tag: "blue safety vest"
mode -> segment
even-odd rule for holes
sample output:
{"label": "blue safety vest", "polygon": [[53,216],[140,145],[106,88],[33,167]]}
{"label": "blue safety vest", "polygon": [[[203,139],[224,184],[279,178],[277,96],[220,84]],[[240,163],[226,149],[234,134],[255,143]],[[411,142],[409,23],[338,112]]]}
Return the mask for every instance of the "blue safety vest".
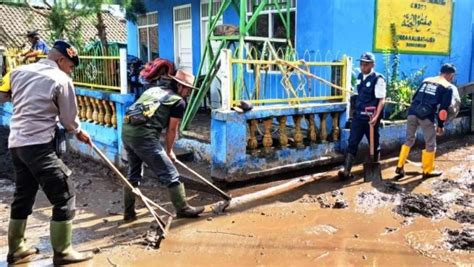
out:
{"label": "blue safety vest", "polygon": [[[426,118],[434,123],[439,104],[439,110],[447,110],[451,104],[452,98],[452,88],[455,86],[445,80],[438,77],[432,77],[424,80],[420,87],[417,90],[413,98],[412,103],[408,111],[408,115],[417,115],[416,110],[422,102],[430,106],[431,106],[432,113]],[[443,126],[443,122],[438,121],[439,126]]]}

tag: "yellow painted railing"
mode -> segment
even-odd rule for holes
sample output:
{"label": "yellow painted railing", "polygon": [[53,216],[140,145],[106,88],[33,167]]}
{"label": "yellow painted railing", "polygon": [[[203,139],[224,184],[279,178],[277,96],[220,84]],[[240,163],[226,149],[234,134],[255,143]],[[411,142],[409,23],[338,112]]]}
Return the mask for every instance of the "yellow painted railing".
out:
{"label": "yellow painted railing", "polygon": [[[327,101],[334,102],[342,102],[346,100],[346,91],[342,90],[347,88],[347,73],[348,61],[345,56],[341,60],[332,62],[317,62],[295,61],[271,60],[239,59],[230,58],[229,62],[230,68],[230,90],[231,106],[237,105],[242,100],[246,100],[255,105],[259,105],[283,103],[287,103],[291,105],[295,105],[303,103]],[[244,65],[244,75],[240,77],[236,77],[237,67]],[[236,88],[236,84],[240,84],[240,88]],[[240,83],[237,83],[237,79],[241,79]],[[290,66],[296,66],[299,68],[294,68]]]}
{"label": "yellow painted railing", "polygon": [[[112,90],[121,91],[120,56],[96,56],[84,54],[79,56],[81,64],[77,67],[76,67],[72,77],[74,84],[78,86],[94,89]],[[37,61],[39,58],[43,58],[47,56],[40,56],[37,58],[28,60],[24,63],[22,58],[18,56],[22,52],[18,49],[10,49],[6,51],[7,71],[11,70],[20,65],[27,64]]]}
{"label": "yellow painted railing", "polygon": [[345,102],[351,87],[351,80],[352,62],[350,57],[335,55],[328,52],[324,55],[318,51],[305,51],[299,55],[290,45],[275,43],[267,38],[258,38],[243,47],[243,57],[239,51],[225,50],[220,53],[221,69],[222,99],[222,107],[227,108],[237,105],[242,100],[246,100],[255,105],[276,104],[287,104],[292,106],[304,103],[314,102],[318,103],[325,102]]}

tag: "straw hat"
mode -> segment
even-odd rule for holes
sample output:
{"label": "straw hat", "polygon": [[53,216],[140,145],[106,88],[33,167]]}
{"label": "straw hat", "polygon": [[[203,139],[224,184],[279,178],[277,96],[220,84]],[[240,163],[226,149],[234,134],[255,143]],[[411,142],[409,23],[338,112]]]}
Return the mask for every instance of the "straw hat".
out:
{"label": "straw hat", "polygon": [[182,70],[177,70],[175,76],[169,76],[173,79],[179,83],[189,88],[199,90],[199,88],[193,86],[195,78],[192,74],[186,71]]}

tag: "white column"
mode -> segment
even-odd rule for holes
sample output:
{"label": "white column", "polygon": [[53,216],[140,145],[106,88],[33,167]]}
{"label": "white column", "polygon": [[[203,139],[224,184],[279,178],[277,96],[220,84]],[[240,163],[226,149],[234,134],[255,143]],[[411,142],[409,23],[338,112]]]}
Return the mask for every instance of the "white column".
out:
{"label": "white column", "polygon": [[351,95],[350,90],[352,90],[352,58],[347,56],[344,57],[346,68],[346,74],[345,72],[346,77],[345,79],[346,83],[344,86],[344,87],[347,91],[345,92],[346,98],[346,102],[347,106],[346,111],[346,118],[349,118],[350,105],[350,101]]}
{"label": "white column", "polygon": [[127,50],[124,48],[120,48],[120,63],[119,61],[120,67],[120,85],[121,89],[120,92],[121,94],[125,94],[129,93],[128,83],[127,78]]}
{"label": "white column", "polygon": [[221,110],[229,110],[232,106],[232,96],[231,92],[232,88],[232,62],[231,64],[232,51],[228,49],[222,49],[220,55],[220,60],[221,64],[219,72],[219,76],[221,80],[221,89],[222,100]]}

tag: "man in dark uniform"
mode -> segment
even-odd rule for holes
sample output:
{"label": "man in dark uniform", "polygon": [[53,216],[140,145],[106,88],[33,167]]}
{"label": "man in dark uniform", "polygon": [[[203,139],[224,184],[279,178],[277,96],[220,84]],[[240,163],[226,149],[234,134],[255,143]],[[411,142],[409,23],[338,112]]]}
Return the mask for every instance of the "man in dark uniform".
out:
{"label": "man in dark uniform", "polygon": [[[435,171],[435,163],[434,165],[436,146],[436,135],[444,135],[444,123],[448,116],[448,110],[453,102],[456,102],[452,99],[453,91],[457,93],[457,89],[451,83],[454,78],[456,70],[452,64],[444,64],[441,68],[439,76],[425,79],[414,95],[412,103],[408,111],[407,126],[407,138],[406,143],[402,145],[396,170],[397,179],[404,177],[404,170],[403,168],[411,148],[414,144],[416,139],[416,133],[419,126],[422,130],[425,141],[425,150],[422,151],[422,168],[423,178],[427,178],[441,176],[443,172]],[[435,126],[435,118],[437,117],[437,126]],[[438,106],[439,106],[439,115],[437,116]]]}
{"label": "man in dark uniform", "polygon": [[10,80],[13,107],[8,144],[11,152],[16,181],[8,231],[8,243],[9,249],[6,261],[11,264],[28,261],[29,257],[37,253],[37,249],[28,248],[25,243],[25,233],[27,218],[31,213],[39,187],[41,187],[50,202],[53,206],[50,227],[50,238],[54,253],[53,260],[54,265],[62,265],[84,261],[92,258],[92,253],[77,253],[72,247],[72,220],[75,215],[75,197],[74,184],[70,179],[71,171],[57,155],[54,143],[55,128],[59,121],[68,132],[75,134],[77,139],[88,144],[92,144],[89,135],[80,128],[80,124],[77,114],[77,106],[74,86],[69,76],[80,62],[74,47],[63,41],[56,41],[46,60],[42,59],[36,63],[21,66],[12,71]]}
{"label": "man in dark uniform", "polygon": [[26,62],[29,58],[35,58],[39,56],[40,55],[47,55],[49,51],[49,48],[47,44],[41,39],[39,34],[37,30],[33,31],[28,32],[26,36],[27,36],[28,40],[31,44],[31,49],[26,52],[20,55],[24,57],[22,62]]}
{"label": "man in dark uniform", "polygon": [[[379,139],[379,132],[378,130],[385,101],[386,91],[386,84],[383,76],[374,71],[375,61],[375,56],[369,52],[365,52],[360,59],[360,66],[361,72],[358,77],[357,82],[357,91],[358,95],[355,102],[353,118],[351,126],[348,149],[345,158],[344,169],[339,171],[338,175],[341,180],[346,180],[352,177],[351,172],[353,162],[357,153],[359,144],[364,135],[369,140],[370,125],[374,126],[374,146],[376,149],[375,160],[378,160],[380,154]],[[375,108],[375,111],[368,112],[366,108]]]}
{"label": "man in dark uniform", "polygon": [[[173,148],[178,131],[180,122],[184,115],[186,104],[185,99],[190,95],[192,90],[197,88],[193,87],[194,76],[186,71],[178,70],[175,76],[171,76],[171,79],[165,79],[157,86],[146,90],[140,97],[127,111],[122,136],[127,155],[129,166],[128,174],[130,183],[135,187],[139,186],[142,176],[143,161],[158,176],[161,183],[168,188],[171,200],[175,208],[177,216],[189,218],[196,217],[204,211],[204,207],[194,207],[187,204],[184,186],[179,180],[180,176],[173,163],[176,159]],[[124,221],[136,220],[135,203],[135,196],[130,189],[124,187]],[[165,148],[160,144],[160,136],[163,129],[166,129]]]}

